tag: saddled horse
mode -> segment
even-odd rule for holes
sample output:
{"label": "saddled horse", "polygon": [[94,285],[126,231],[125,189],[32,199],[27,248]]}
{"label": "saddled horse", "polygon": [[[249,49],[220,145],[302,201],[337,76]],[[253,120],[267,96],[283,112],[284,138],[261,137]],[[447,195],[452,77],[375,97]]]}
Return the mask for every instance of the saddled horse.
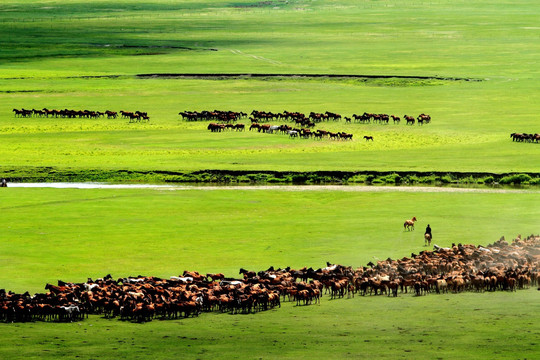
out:
{"label": "saddled horse", "polygon": [[430,246],[431,242],[431,235],[428,233],[427,232],[424,236],[425,240],[425,246]]}
{"label": "saddled horse", "polygon": [[416,217],[412,217],[414,218],[405,221],[404,224],[404,229],[407,230],[414,230],[414,224],[417,220]]}

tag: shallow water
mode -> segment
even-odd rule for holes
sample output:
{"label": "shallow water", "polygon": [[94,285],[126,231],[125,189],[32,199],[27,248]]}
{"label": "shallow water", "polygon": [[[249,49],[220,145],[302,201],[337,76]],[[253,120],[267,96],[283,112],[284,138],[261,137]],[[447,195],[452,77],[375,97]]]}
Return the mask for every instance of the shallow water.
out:
{"label": "shallow water", "polygon": [[262,190],[297,191],[332,191],[355,192],[447,192],[470,193],[540,193],[540,188],[519,189],[507,188],[493,188],[479,187],[473,188],[469,187],[429,186],[378,186],[356,185],[205,185],[197,184],[193,185],[151,184],[120,184],[85,182],[51,182],[49,183],[9,183],[7,187],[18,188],[45,188],[68,189],[141,189],[168,190],[172,191],[177,190]]}

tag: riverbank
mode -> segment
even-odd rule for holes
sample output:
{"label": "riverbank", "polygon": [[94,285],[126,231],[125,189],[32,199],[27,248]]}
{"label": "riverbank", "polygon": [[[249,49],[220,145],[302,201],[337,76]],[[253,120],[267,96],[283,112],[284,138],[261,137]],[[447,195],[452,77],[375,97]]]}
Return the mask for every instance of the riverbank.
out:
{"label": "riverbank", "polygon": [[70,182],[81,183],[87,182],[165,184],[204,184],[227,185],[263,185],[267,184],[298,185],[368,185],[437,186],[491,187],[510,186],[540,186],[540,173],[519,173],[447,172],[423,172],[403,171],[391,172],[363,171],[326,171],[302,172],[211,170],[203,170],[194,172],[147,170],[95,170],[48,167],[21,167],[19,168],[0,168],[0,177],[5,178],[11,183],[49,183],[53,182],[66,183]]}

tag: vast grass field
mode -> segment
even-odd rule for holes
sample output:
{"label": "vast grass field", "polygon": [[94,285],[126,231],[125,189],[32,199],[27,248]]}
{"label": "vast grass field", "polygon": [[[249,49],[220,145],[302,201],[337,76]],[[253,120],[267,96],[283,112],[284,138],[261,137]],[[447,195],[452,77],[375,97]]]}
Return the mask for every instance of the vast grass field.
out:
{"label": "vast grass field", "polygon": [[[510,132],[538,133],[540,54],[538,18],[540,7],[534,0],[502,1],[376,1],[364,0],[215,1],[130,0],[77,2],[64,0],[3,0],[0,7],[0,177],[30,177],[38,171],[111,174],[115,171],[183,171],[218,170],[277,171],[412,171],[431,172],[540,173],[540,144],[511,142]],[[9,186],[0,196],[0,288],[16,291],[44,292],[45,283],[60,280],[77,282],[111,273],[115,277],[143,274],[166,277],[190,270],[238,275],[238,268],[323,266],[328,261],[357,267],[371,260],[402,257],[424,250],[422,234],[427,222],[432,225],[435,243],[444,246],[456,242],[486,245],[499,239],[538,233],[538,190],[452,193],[354,191],[214,190],[22,189]],[[0,358],[290,358],[539,359],[539,292],[532,289],[509,293],[354,298],[331,301],[326,296],[319,305],[304,307],[286,303],[279,309],[247,316],[205,314],[193,319],[133,324],[93,316],[79,323],[0,324]],[[354,141],[306,140],[249,132],[209,133],[206,122],[184,122],[177,113],[182,110],[212,110],[337,112],[345,116],[367,112],[403,115],[431,114],[433,122],[424,126],[324,123],[317,128],[354,133]],[[151,115],[149,123],[130,123],[122,119],[15,118],[12,108],[40,109],[141,110]],[[332,74],[373,76],[361,78],[251,77],[142,77],[138,74]],[[419,219],[416,232],[403,232],[403,220],[415,216]],[[363,135],[374,135],[374,143],[363,142]]]}
{"label": "vast grass field", "polygon": [[[216,169],[303,171],[320,170],[538,172],[540,157],[537,144],[512,143],[510,132],[538,133],[536,116],[540,111],[538,88],[538,5],[533,1],[504,2],[478,1],[440,1],[429,2],[313,1],[225,2],[122,1],[86,3],[59,1],[6,1],[0,8],[0,33],[5,43],[0,54],[0,125],[2,170],[23,169],[29,174],[35,166],[81,169],[195,170]],[[337,112],[345,116],[366,111],[399,115],[429,113],[434,120],[427,126],[345,124],[341,122],[318,125],[323,129],[354,133],[354,142],[298,141],[283,136],[249,133],[209,134],[204,123],[184,123],[178,115],[178,111],[215,109],[250,112],[254,109],[270,111]],[[12,108],[44,109],[139,110],[148,112],[152,120],[147,124],[129,124],[124,120],[15,119]],[[135,77],[147,73],[206,73],[333,74],[442,77],[449,80],[421,79],[240,78],[231,80]],[[363,135],[374,135],[374,143],[363,142]]]}
{"label": "vast grass field", "polygon": [[[168,277],[189,270],[204,272],[221,272],[237,277],[240,266],[258,271],[270,267],[322,267],[328,261],[357,267],[378,259],[403,257],[424,250],[422,230],[429,221],[433,229],[434,242],[442,246],[457,242],[487,245],[503,236],[508,239],[537,230],[540,209],[537,205],[538,192],[483,193],[479,192],[454,192],[450,193],[299,190],[128,190],[34,189],[11,188],[2,195],[3,228],[0,249],[0,282],[3,287],[17,291],[43,292],[45,284],[59,279],[77,282],[111,273],[115,278],[138,274]],[[514,293],[454,294],[419,297],[404,294],[395,299],[384,296],[333,300],[323,296],[321,304],[305,307],[284,302],[282,308],[252,315],[203,314],[198,318],[137,324],[101,319],[97,316],[74,324],[1,324],[0,353],[1,358],[101,358],[136,357],[168,358],[181,356],[187,358],[328,358],[370,357],[383,358],[535,358],[538,354],[539,292],[531,288]],[[402,222],[414,214],[419,218],[416,231],[404,232]]]}

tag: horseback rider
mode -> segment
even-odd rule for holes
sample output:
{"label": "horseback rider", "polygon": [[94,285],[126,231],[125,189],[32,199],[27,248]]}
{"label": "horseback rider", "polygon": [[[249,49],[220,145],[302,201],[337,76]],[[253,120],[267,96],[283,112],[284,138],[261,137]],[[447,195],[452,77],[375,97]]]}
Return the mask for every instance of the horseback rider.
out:
{"label": "horseback rider", "polygon": [[429,234],[431,241],[432,239],[432,233],[430,225],[428,224],[425,231],[425,235]]}

